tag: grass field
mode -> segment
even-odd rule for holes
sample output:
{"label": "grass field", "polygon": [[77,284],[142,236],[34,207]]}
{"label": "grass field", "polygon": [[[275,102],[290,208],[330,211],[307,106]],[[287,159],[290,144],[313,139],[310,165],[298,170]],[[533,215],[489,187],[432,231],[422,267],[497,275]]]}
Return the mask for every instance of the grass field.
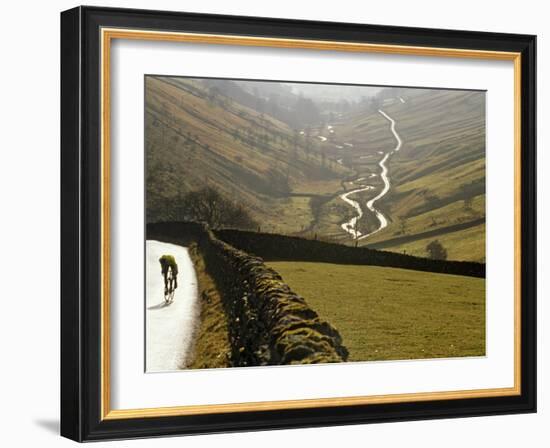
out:
{"label": "grass field", "polygon": [[279,272],[293,290],[304,297],[310,306],[339,330],[350,353],[349,361],[388,360],[473,356],[483,356],[485,352],[485,279],[373,266],[356,266],[321,263],[287,262],[270,262],[269,265]]}
{"label": "grass field", "polygon": [[228,332],[227,323],[221,297],[211,276],[206,272],[204,260],[202,256],[197,249],[196,245],[192,245],[190,249],[190,254],[196,270],[199,290],[199,297],[201,309],[200,314],[200,325],[196,335],[193,360],[189,368],[196,369],[228,367],[228,362],[230,355],[230,346],[228,338]]}

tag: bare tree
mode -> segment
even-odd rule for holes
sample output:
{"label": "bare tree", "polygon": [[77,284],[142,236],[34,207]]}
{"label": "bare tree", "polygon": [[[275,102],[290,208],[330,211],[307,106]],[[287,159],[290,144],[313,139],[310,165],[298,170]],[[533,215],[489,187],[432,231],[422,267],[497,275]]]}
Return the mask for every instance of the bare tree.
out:
{"label": "bare tree", "polygon": [[400,232],[401,234],[405,234],[407,231],[407,220],[405,217],[401,217],[399,220],[399,226]]}
{"label": "bare tree", "polygon": [[447,251],[441,243],[437,240],[433,240],[426,246],[426,250],[429,255],[429,257],[435,260],[446,260],[447,258]]}
{"label": "bare tree", "polygon": [[468,197],[466,197],[463,201],[463,206],[464,210],[468,212],[472,211],[473,199],[472,195]]}
{"label": "bare tree", "polygon": [[189,221],[202,222],[206,223],[210,228],[235,227],[245,229],[255,229],[259,224],[251,217],[246,209],[241,205],[225,197],[210,185],[199,190],[186,194],[180,202],[178,208],[178,218]]}
{"label": "bare tree", "polygon": [[278,194],[282,195],[286,195],[291,192],[291,188],[289,182],[289,177],[275,168],[271,168],[268,172],[265,173],[267,181],[272,191]]}

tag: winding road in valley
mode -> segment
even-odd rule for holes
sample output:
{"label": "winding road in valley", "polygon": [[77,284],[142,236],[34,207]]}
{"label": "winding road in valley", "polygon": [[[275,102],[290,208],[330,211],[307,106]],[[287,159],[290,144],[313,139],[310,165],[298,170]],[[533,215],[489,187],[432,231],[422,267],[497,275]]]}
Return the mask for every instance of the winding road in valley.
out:
{"label": "winding road in valley", "polygon": [[357,215],[341,225],[344,230],[351,235],[355,239],[361,237],[361,232],[356,229],[357,223],[361,219],[363,215],[363,211],[359,202],[349,198],[349,196],[360,192],[369,190],[375,187],[370,186],[365,186],[360,188],[352,190],[348,192],[341,195],[340,196],[341,199],[354,208],[357,213]]}
{"label": "winding road in valley", "polygon": [[[384,118],[390,122],[390,129],[396,140],[396,145],[392,151],[386,153],[378,163],[381,169],[380,176],[383,182],[383,188],[375,197],[366,202],[366,206],[376,217],[379,222],[379,226],[374,230],[368,233],[364,234],[357,229],[357,224],[364,214],[363,206],[359,201],[349,198],[355,194],[375,188],[372,186],[358,183],[358,187],[341,195],[340,198],[345,202],[354,208],[357,214],[348,221],[340,225],[342,229],[351,235],[353,239],[360,240],[366,238],[374,234],[387,227],[388,221],[381,211],[375,207],[376,202],[383,198],[389,192],[391,184],[388,175],[388,170],[387,163],[390,156],[395,152],[400,150],[403,142],[396,130],[396,122],[390,116],[380,109],[378,111]],[[357,179],[354,183],[358,182],[363,179]],[[405,101],[401,100],[402,104]]]}

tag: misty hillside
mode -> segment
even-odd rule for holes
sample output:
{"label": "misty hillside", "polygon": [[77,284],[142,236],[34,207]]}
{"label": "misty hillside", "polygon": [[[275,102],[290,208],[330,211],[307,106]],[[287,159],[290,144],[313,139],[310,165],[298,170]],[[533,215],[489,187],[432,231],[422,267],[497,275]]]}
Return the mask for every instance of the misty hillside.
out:
{"label": "misty hillside", "polygon": [[[427,244],[423,239],[412,243],[414,235],[446,228],[459,224],[466,226],[469,221],[473,224],[466,229],[449,233],[441,238],[453,244],[460,242],[465,253],[473,254],[471,258],[478,261],[484,261],[485,171],[485,111],[484,92],[401,89],[402,95],[388,98],[376,105],[395,120],[397,131],[403,142],[401,149],[391,157],[389,166],[392,188],[379,204],[389,217],[391,221],[387,228],[369,238],[370,244],[396,238],[398,245],[387,244],[379,246],[419,254]],[[347,117],[346,123],[336,130],[355,145],[346,152],[348,163],[360,172],[376,172],[377,151],[390,151],[396,144],[395,138],[388,131],[390,124],[381,114],[373,110],[368,113]],[[405,235],[409,236],[411,243],[400,241]]]}
{"label": "misty hillside", "polygon": [[325,84],[295,83],[287,84],[287,85],[291,86],[291,91],[299,95],[303,95],[307,97],[313,98],[317,101],[322,102],[329,102],[329,101],[337,103],[342,101],[355,102],[359,101],[363,97],[368,97],[375,96],[382,88],[378,87]]}
{"label": "misty hillside", "polygon": [[[448,251],[449,259],[485,261],[485,101],[483,92],[401,88],[381,88],[325,85],[308,88],[302,84],[298,90],[290,83],[280,83],[148,76],[146,82],[147,221],[186,219],[181,210],[187,194],[206,186],[219,194],[223,201],[240,205],[250,218],[245,221],[265,231],[327,239],[344,244],[364,245],[424,256],[429,242],[437,238]],[[367,204],[389,185],[389,190],[376,202],[376,210],[388,221],[384,225]],[[394,152],[397,142],[388,117],[393,120],[403,144],[398,152]],[[381,176],[381,160],[387,155],[387,182]],[[331,102],[330,97],[338,98],[338,91],[349,98]],[[355,90],[357,98],[349,96]]]}
{"label": "misty hillside", "polygon": [[251,215],[266,228],[283,232],[295,232],[310,225],[311,219],[308,191],[317,192],[337,190],[341,179],[350,171],[325,157],[318,142],[304,136],[270,115],[259,112],[235,100],[238,95],[249,98],[236,84],[232,86],[231,96],[222,94],[219,85],[204,83],[199,80],[163,77],[146,77],[146,114],[145,119],[147,178],[147,218],[149,222],[177,218],[177,204],[185,194],[206,184],[220,192],[226,199],[244,204]]}

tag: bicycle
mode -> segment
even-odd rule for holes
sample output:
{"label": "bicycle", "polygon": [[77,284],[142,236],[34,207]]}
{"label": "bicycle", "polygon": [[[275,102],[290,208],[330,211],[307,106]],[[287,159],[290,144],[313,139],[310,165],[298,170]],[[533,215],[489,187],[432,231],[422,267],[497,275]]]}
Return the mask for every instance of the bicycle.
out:
{"label": "bicycle", "polygon": [[178,268],[177,264],[173,256],[169,255],[163,255],[159,260],[161,267],[161,272],[164,278],[164,299],[166,304],[170,304],[174,299],[175,290],[178,286],[177,282]]}
{"label": "bicycle", "polygon": [[164,299],[167,304],[172,303],[174,299],[175,290],[177,286],[176,277],[172,268],[170,267],[167,272],[165,276],[165,282]]}

